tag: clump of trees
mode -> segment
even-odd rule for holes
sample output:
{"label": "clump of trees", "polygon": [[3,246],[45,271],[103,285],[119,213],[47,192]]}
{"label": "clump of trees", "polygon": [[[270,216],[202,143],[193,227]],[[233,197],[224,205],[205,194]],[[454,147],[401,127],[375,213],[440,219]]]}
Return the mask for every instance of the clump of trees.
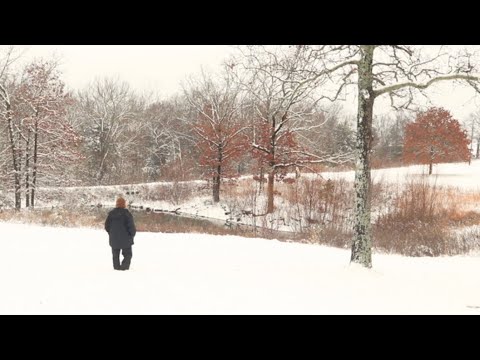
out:
{"label": "clump of trees", "polygon": [[0,144],[4,149],[3,154],[9,153],[9,157],[3,160],[8,170],[5,175],[5,181],[13,183],[14,202],[16,210],[21,208],[22,195],[24,195],[26,207],[35,206],[35,192],[40,179],[47,183],[54,183],[66,175],[65,166],[79,160],[84,156],[77,151],[79,138],[74,130],[67,120],[67,109],[73,102],[71,95],[66,91],[55,61],[36,60],[24,66],[20,73],[13,74],[7,72],[9,60],[13,53],[8,53],[4,63],[4,71],[0,77],[0,115],[6,126],[6,131]]}

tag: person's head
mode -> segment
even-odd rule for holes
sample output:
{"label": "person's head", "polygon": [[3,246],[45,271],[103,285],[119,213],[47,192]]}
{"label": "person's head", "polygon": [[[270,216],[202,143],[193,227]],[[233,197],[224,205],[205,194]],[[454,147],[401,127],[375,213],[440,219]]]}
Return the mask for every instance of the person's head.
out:
{"label": "person's head", "polygon": [[116,201],[116,207],[119,208],[126,208],[126,202],[124,198],[122,197],[118,197]]}

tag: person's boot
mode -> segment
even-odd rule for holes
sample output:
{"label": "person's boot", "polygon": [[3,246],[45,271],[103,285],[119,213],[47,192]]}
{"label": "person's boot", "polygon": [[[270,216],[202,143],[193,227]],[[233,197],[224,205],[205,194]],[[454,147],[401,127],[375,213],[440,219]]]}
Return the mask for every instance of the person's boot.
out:
{"label": "person's boot", "polygon": [[114,270],[121,270],[121,266],[119,257],[120,251],[121,250],[113,249],[112,248],[113,262],[113,266]]}

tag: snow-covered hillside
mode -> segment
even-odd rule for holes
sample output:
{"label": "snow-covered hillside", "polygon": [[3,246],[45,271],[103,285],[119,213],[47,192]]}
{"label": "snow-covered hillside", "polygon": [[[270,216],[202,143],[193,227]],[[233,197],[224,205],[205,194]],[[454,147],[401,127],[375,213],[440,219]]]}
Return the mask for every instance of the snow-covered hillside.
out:
{"label": "snow-covered hillside", "polygon": [[[391,183],[402,183],[406,181],[411,181],[412,179],[427,178],[430,183],[440,186],[447,186],[457,188],[461,190],[480,191],[480,159],[472,161],[470,165],[467,163],[454,163],[438,164],[433,166],[433,171],[432,175],[428,176],[428,168],[424,165],[417,165],[401,167],[372,170],[372,179],[374,182],[379,181],[385,181]],[[347,171],[345,172],[330,172],[322,173],[322,177],[334,179],[343,178],[352,181],[354,180],[354,171]]]}

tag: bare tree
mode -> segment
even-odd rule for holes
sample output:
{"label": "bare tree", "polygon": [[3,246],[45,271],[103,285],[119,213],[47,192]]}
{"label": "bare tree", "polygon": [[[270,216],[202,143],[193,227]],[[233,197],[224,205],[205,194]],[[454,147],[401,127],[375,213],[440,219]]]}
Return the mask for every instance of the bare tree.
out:
{"label": "bare tree", "polygon": [[375,100],[383,95],[388,95],[394,108],[407,108],[413,104],[418,95],[424,95],[424,90],[436,83],[443,81],[460,81],[468,83],[477,90],[478,76],[474,75],[475,67],[472,58],[473,54],[465,50],[453,53],[448,48],[438,47],[435,52],[429,51],[425,48],[401,45],[370,45],[350,46],[344,45],[336,46],[311,46],[308,51],[314,54],[320,65],[316,76],[328,76],[335,88],[333,100],[335,100],[348,85],[356,85],[356,93],[358,98],[356,146],[355,197],[355,213],[354,236],[352,247],[351,261],[370,268],[372,264],[371,251],[372,246],[370,208],[370,189],[371,185],[370,160],[372,145],[372,120]]}
{"label": "bare tree", "polygon": [[[315,159],[322,159],[323,165],[335,166],[348,163],[353,165],[353,156],[355,143],[354,122],[352,117],[342,115],[342,110],[337,102],[331,105],[324,110],[311,115],[318,118],[315,122],[325,125],[318,128],[310,128],[306,127],[307,131],[298,131],[298,139],[315,154]],[[309,170],[313,171],[309,165]]]}
{"label": "bare tree", "polygon": [[102,183],[106,174],[110,175],[119,167],[123,149],[135,143],[135,136],[126,136],[127,130],[133,130],[138,124],[133,123],[136,106],[133,94],[128,84],[114,79],[105,78],[94,81],[86,90],[79,92],[77,97],[80,107],[83,120],[82,129],[86,145],[87,157],[97,183]]}
{"label": "bare tree", "polygon": [[408,123],[414,120],[413,116],[408,114],[404,111],[400,110],[401,111],[396,111],[392,114],[386,114],[373,118],[374,146],[372,153],[372,159],[379,164],[384,165],[400,165],[402,159],[404,138],[405,134],[405,128]]}
{"label": "bare tree", "polygon": [[26,207],[34,205],[38,175],[58,177],[59,169],[64,169],[68,162],[72,162],[82,157],[74,150],[79,140],[73,129],[66,121],[67,108],[71,103],[71,97],[64,90],[64,84],[60,77],[62,73],[58,71],[56,61],[35,60],[25,67],[21,80],[15,92],[17,103],[16,115],[20,117],[20,121],[23,125],[23,130],[20,134],[24,143],[24,158],[25,192]]}
{"label": "bare tree", "polygon": [[148,105],[143,116],[145,124],[144,142],[146,153],[145,163],[142,170],[150,181],[158,181],[158,178],[161,174],[161,169],[171,158],[174,152],[172,146],[175,142],[175,135],[174,131],[175,121],[174,108],[172,103],[167,101],[157,101],[152,104]]}
{"label": "bare tree", "polygon": [[194,116],[194,112],[184,96],[176,95],[163,101],[158,100],[148,105],[143,115],[144,129],[143,133],[144,145],[146,152],[145,164],[142,171],[146,173],[149,180],[156,180],[160,177],[172,180],[185,180],[190,176],[195,176],[197,169],[185,164],[185,162],[192,164],[197,162],[198,156],[195,145],[195,141],[193,132],[191,128],[191,120]]}
{"label": "bare tree", "polygon": [[242,54],[238,59],[229,60],[227,64],[232,71],[243,88],[250,96],[253,109],[253,126],[252,146],[256,153],[267,168],[267,206],[266,213],[272,213],[274,209],[274,184],[276,175],[281,171],[308,163],[325,161],[320,159],[298,142],[297,135],[302,132],[312,131],[322,125],[314,115],[318,110],[317,103],[321,98],[318,94],[318,88],[329,79],[316,72],[317,62],[315,58],[302,47],[277,47],[251,46],[241,50]]}
{"label": "bare tree", "polygon": [[18,143],[19,139],[18,130],[14,124],[12,108],[12,100],[11,93],[15,86],[15,82],[9,72],[11,66],[20,56],[17,50],[12,46],[2,50],[0,57],[0,95],[1,109],[0,114],[7,124],[10,151],[12,156],[12,161],[14,185],[15,209],[19,210],[21,206],[21,162],[20,158],[21,154]]}

